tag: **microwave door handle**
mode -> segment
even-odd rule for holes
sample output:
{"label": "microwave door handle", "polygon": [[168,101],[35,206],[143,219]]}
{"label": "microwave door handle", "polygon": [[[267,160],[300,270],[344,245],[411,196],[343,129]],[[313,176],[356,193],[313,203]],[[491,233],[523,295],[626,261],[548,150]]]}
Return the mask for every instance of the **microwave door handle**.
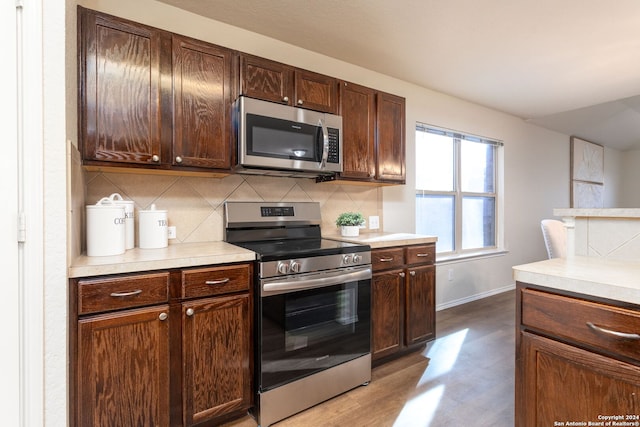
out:
{"label": "microwave door handle", "polygon": [[320,170],[326,167],[327,158],[328,160],[329,140],[328,130],[324,120],[320,118],[319,123],[322,129],[323,139],[323,148],[321,161],[319,165]]}

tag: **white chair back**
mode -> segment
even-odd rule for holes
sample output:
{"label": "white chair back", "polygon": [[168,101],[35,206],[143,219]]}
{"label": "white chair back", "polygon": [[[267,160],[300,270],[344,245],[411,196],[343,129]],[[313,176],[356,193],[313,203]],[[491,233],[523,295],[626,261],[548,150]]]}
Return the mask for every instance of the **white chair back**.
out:
{"label": "white chair back", "polygon": [[549,259],[554,258],[566,258],[566,229],[562,221],[551,219],[543,219],[541,223],[542,232]]}

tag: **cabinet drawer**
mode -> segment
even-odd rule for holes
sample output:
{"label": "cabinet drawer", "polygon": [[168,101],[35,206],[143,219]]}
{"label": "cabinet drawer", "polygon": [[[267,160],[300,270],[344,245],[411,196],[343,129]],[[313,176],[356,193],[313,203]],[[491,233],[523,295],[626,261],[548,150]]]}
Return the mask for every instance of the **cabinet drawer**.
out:
{"label": "cabinet drawer", "polygon": [[190,269],[182,271],[182,298],[187,298],[208,296],[248,290],[251,279],[251,268],[249,264],[244,265]]}
{"label": "cabinet drawer", "polygon": [[79,279],[78,284],[78,314],[80,315],[163,303],[168,302],[169,272],[99,278]]}
{"label": "cabinet drawer", "polygon": [[429,245],[417,246],[411,246],[406,248],[406,260],[407,264],[433,264],[435,261],[435,247],[434,243]]}
{"label": "cabinet drawer", "polygon": [[377,249],[372,251],[372,266],[374,271],[379,271],[397,267],[404,265],[404,248],[390,248],[388,249]]}
{"label": "cabinet drawer", "polygon": [[[525,288],[522,292],[522,321],[523,325],[570,342],[591,347],[613,355],[617,355],[640,362],[638,347],[640,342],[640,312],[595,302],[586,301]],[[628,334],[623,337],[617,333]]]}

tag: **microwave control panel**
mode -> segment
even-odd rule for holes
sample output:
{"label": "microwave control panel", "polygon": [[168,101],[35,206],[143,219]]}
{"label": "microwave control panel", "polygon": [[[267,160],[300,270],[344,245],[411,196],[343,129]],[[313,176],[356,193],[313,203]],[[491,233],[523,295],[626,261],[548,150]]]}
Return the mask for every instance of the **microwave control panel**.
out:
{"label": "microwave control panel", "polygon": [[340,159],[339,158],[339,129],[332,128],[328,128],[328,138],[329,142],[328,147],[328,153],[327,162],[332,163],[339,163]]}

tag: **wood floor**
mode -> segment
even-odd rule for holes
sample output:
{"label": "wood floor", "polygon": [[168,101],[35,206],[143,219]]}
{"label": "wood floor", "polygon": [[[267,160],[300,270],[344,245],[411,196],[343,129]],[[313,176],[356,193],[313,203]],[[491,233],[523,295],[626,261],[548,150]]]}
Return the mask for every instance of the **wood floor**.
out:
{"label": "wood floor", "polygon": [[[509,291],[490,297],[437,312],[437,339],[422,350],[375,368],[372,373],[372,382],[367,386],[362,386],[279,422],[273,427],[361,427],[437,427],[442,426],[513,427],[514,413],[515,291]],[[256,427],[256,421],[248,416],[226,425],[228,427]]]}

